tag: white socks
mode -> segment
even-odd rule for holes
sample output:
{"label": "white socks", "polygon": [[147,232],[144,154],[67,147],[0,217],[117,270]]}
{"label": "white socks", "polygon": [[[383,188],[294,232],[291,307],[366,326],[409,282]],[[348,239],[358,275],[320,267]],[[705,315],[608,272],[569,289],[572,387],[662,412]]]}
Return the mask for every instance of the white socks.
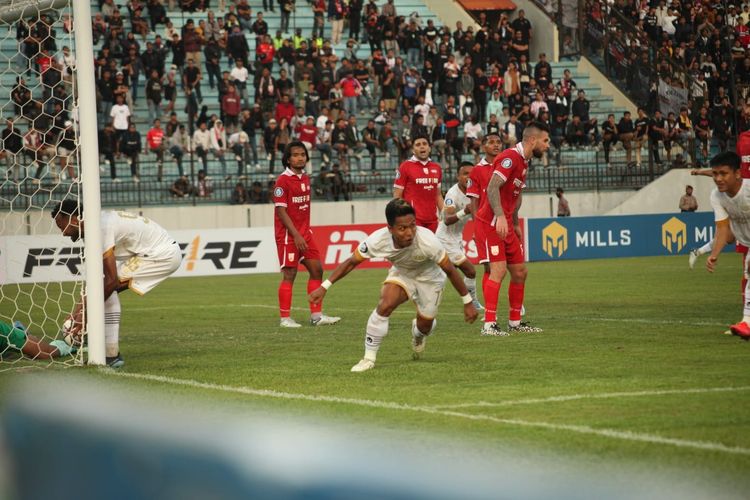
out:
{"label": "white socks", "polygon": [[389,318],[379,315],[376,310],[373,310],[367,322],[365,344],[365,353],[364,358],[374,362],[377,356],[377,352],[384,336],[388,334]]}
{"label": "white socks", "polygon": [[714,241],[715,240],[710,240],[709,242],[702,246],[697,249],[697,254],[699,255],[703,255],[711,252],[713,247]]}
{"label": "white socks", "polygon": [[105,327],[105,335],[106,357],[112,357],[117,356],[119,352],[119,332],[121,311],[121,307],[118,294],[117,292],[113,292],[105,302],[104,305]]}

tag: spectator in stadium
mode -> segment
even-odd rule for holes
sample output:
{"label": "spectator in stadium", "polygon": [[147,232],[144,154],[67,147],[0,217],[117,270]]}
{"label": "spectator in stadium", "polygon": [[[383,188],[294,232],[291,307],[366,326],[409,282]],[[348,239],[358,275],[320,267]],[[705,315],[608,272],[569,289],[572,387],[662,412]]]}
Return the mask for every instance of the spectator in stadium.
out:
{"label": "spectator in stadium", "polygon": [[474,164],[478,163],[481,149],[482,139],[482,132],[483,134],[482,126],[476,115],[472,115],[469,120],[464,126],[464,146],[466,150],[472,152],[474,155]]}
{"label": "spectator in stadium", "polygon": [[201,160],[203,164],[203,169],[207,175],[208,171],[208,153],[211,147],[211,136],[205,121],[199,124],[199,128],[194,131],[192,141],[192,146],[195,153]]}
{"label": "spectator in stadium", "polygon": [[255,168],[259,169],[256,134],[256,130],[263,129],[263,119],[260,105],[256,102],[251,109],[244,108],[242,112],[241,125],[242,131],[246,133],[248,137],[248,146],[252,153],[252,161]]}
{"label": "spectator in stadium", "polygon": [[653,158],[654,162],[658,165],[662,165],[660,154],[662,142],[666,140],[666,120],[662,115],[661,111],[657,109],[650,121],[648,134],[649,140],[649,151]]}
{"label": "spectator in stadium", "polygon": [[76,136],[72,121],[69,120],[64,123],[64,128],[59,134],[57,138],[57,146],[56,151],[60,161],[60,171],[62,175],[66,174],[71,181],[76,181],[77,177],[74,171],[74,167],[71,158],[74,154],[77,148],[76,141]]}
{"label": "spectator in stadium", "polygon": [[160,114],[160,104],[162,100],[163,88],[161,79],[157,70],[155,68],[151,73],[146,85],[146,96],[149,115],[149,119],[152,123]]}
{"label": "spectator in stadium", "polygon": [[697,200],[693,194],[693,186],[687,185],[685,189],[685,194],[680,198],[679,203],[679,207],[681,212],[695,212],[698,208],[698,204]]}
{"label": "spectator in stadium", "polygon": [[560,187],[556,187],[556,195],[558,199],[557,214],[558,217],[567,217],[571,216],[571,213],[568,201],[564,196],[564,190]]}
{"label": "spectator in stadium", "polygon": [[237,182],[230,196],[229,204],[234,205],[245,204],[249,202],[249,196],[246,188],[242,182]]}
{"label": "spectator in stadium", "polygon": [[234,155],[235,160],[237,163],[237,175],[240,180],[243,180],[247,178],[246,166],[249,155],[248,135],[242,130],[232,133],[228,138],[228,146]]}
{"label": "spectator in stadium", "polygon": [[371,170],[373,174],[377,174],[376,165],[377,151],[381,149],[381,145],[379,139],[378,140],[379,133],[373,120],[369,120],[366,127],[362,132],[362,137],[365,147],[370,154]]}
{"label": "spectator in stadium", "polygon": [[567,127],[565,138],[567,144],[573,147],[579,148],[588,145],[588,137],[585,131],[585,127],[581,120],[580,116],[574,114],[572,119]]}
{"label": "spectator in stadium", "polygon": [[263,188],[262,184],[258,181],[254,181],[248,194],[248,203],[253,204],[263,204],[268,203],[268,193]]}
{"label": "spectator in stadium", "polygon": [[279,129],[277,125],[277,122],[274,118],[268,121],[268,125],[264,128],[263,137],[264,150],[266,151],[266,158],[269,163],[269,174],[274,174],[274,166],[278,149],[278,145]]}
{"label": "spectator in stadium", "polygon": [[131,113],[130,108],[124,103],[125,99],[124,95],[121,94],[116,97],[116,104],[111,107],[110,114],[111,122],[116,134],[117,142],[117,152],[121,153],[120,145],[122,137],[128,129],[130,121]]}
{"label": "spectator in stadium", "polygon": [[157,181],[162,182],[163,171],[164,153],[166,149],[165,133],[161,126],[161,122],[158,118],[153,121],[153,127],[147,132],[146,140],[149,152],[156,154],[157,174]]}
{"label": "spectator in stadium", "polygon": [[234,132],[239,124],[239,118],[241,111],[240,95],[237,91],[235,85],[229,83],[227,91],[222,97],[221,106],[221,112],[227,128],[230,132]]}
{"label": "spectator in stadium", "polygon": [[331,24],[331,41],[333,45],[338,45],[341,39],[346,10],[346,6],[343,0],[328,0],[328,19]]}
{"label": "spectator in stadium", "polygon": [[593,143],[599,142],[598,131],[598,121],[590,115],[590,103],[585,96],[585,91],[581,89],[578,93],[577,99],[572,102],[572,115],[574,116],[578,115],[582,123],[583,123],[586,134],[590,136]]}
{"label": "spectator in stadium", "polygon": [[616,123],[614,114],[609,114],[606,122],[602,126],[602,133],[603,135],[602,140],[605,162],[608,168],[611,167],[610,158],[610,149],[619,141],[618,128]]}
{"label": "spectator in stadium", "polygon": [[202,101],[202,97],[200,83],[202,79],[202,74],[200,69],[196,64],[196,60],[192,58],[188,58],[186,67],[183,72],[183,88],[190,93],[194,93],[198,101]]}
{"label": "spectator in stadium", "polygon": [[179,177],[174,182],[169,189],[173,196],[178,198],[187,197],[194,193],[194,186],[191,185],[189,180],[187,176],[181,173]]}
{"label": "spectator in stadium", "polygon": [[211,197],[213,191],[213,187],[210,179],[207,174],[205,170],[202,169],[198,171],[197,179],[194,184],[193,189],[193,194],[201,198],[206,198]]}
{"label": "spectator in stadium", "polygon": [[189,150],[189,138],[184,126],[180,123],[169,138],[169,150],[176,162],[179,174],[181,177],[184,174],[182,160],[185,152]]}
{"label": "spectator in stadium", "polygon": [[322,161],[322,167],[330,164],[333,153],[332,144],[331,139],[332,141],[333,124],[331,120],[326,120],[324,126],[318,128],[318,134],[315,146],[317,150],[321,153]]}
{"label": "spectator in stadium", "polygon": [[210,149],[215,158],[216,158],[220,161],[222,170],[222,177],[226,180],[231,180],[231,175],[227,173],[226,158],[226,153],[228,146],[226,131],[221,120],[215,120],[209,132],[210,140]]}
{"label": "spectator in stadium", "polygon": [[221,79],[221,67],[220,65],[222,52],[217,40],[211,39],[206,45],[204,49],[205,63],[206,72],[208,79],[209,88],[213,90],[215,86]]}
{"label": "spectator in stadium", "polygon": [[5,158],[6,166],[6,179],[12,178],[16,182],[25,177],[25,172],[21,176],[23,160],[20,156],[23,151],[23,138],[21,134],[15,127],[13,120],[6,119],[6,129],[3,129],[1,138],[2,142],[0,150],[0,155]]}
{"label": "spectator in stadium", "polygon": [[632,142],[635,135],[635,127],[631,117],[631,113],[629,111],[625,111],[622,118],[620,120],[617,125],[617,135],[619,140],[621,141],[626,152],[626,162],[627,166],[632,166],[632,154],[633,146]]}
{"label": "spectator in stadium", "polygon": [[134,123],[130,123],[127,130],[122,135],[120,139],[119,152],[128,158],[131,172],[132,180],[136,183],[140,182],[139,169],[139,157],[142,147],[141,137],[138,131],[137,131]]}
{"label": "spectator in stadium", "polygon": [[640,107],[637,111],[638,115],[634,123],[635,131],[633,141],[633,148],[635,149],[636,163],[636,167],[641,168],[642,150],[643,147],[648,144],[648,133],[650,120],[646,114],[645,108]]}

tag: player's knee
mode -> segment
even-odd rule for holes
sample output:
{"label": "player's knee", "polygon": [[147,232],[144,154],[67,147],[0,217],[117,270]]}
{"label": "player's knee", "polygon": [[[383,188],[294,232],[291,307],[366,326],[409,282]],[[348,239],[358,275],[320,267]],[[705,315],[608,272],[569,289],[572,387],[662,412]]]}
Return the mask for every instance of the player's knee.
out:
{"label": "player's knee", "polygon": [[282,279],[285,281],[293,282],[295,279],[297,272],[297,268],[295,267],[285,267],[283,268],[282,269]]}
{"label": "player's knee", "polygon": [[314,261],[310,261],[308,268],[309,276],[310,274],[310,279],[317,280],[322,279],[323,271],[320,261],[316,260]]}
{"label": "player's knee", "polygon": [[388,332],[389,321],[389,317],[381,314],[378,310],[374,310],[368,319],[367,326],[367,333],[369,336],[382,337],[386,336]]}
{"label": "player's knee", "polygon": [[517,266],[513,266],[510,270],[511,274],[511,280],[514,282],[525,282],[528,274],[528,270],[525,265],[521,265]]}

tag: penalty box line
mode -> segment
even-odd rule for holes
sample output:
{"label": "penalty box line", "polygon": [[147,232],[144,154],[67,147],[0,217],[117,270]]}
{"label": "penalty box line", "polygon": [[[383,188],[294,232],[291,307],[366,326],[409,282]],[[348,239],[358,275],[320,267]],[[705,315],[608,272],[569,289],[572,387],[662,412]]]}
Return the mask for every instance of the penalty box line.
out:
{"label": "penalty box line", "polygon": [[683,448],[740,455],[750,455],[750,448],[731,446],[715,442],[690,440],[665,437],[657,435],[604,428],[600,429],[582,425],[565,424],[504,418],[460,412],[453,410],[445,410],[434,407],[420,406],[384,401],[282,392],[273,390],[223,385],[150,374],[121,372],[109,369],[101,369],[102,373],[119,378],[140,380],[213,391],[240,394],[278,399],[333,403],[436,415],[475,421],[481,421],[512,426],[557,431],[565,431],[627,441],[666,445]]}
{"label": "penalty box line", "polygon": [[[578,316],[543,316],[543,320],[558,320],[604,322],[614,322],[644,324],[697,326],[711,326],[726,327],[727,323],[706,321],[661,320],[651,319],[629,318],[590,317]],[[167,310],[169,311],[180,308],[198,309],[251,308],[278,310],[278,305],[264,304],[245,304],[199,305],[184,305],[161,306],[147,307],[128,307],[128,311],[146,312]],[[373,309],[334,307],[332,313],[345,312],[350,312],[367,314],[371,313]],[[458,316],[463,317],[463,313],[442,310],[437,316]],[[393,314],[413,314],[413,310],[405,309],[397,309]],[[309,311],[308,307],[297,306],[290,308],[295,311]]]}

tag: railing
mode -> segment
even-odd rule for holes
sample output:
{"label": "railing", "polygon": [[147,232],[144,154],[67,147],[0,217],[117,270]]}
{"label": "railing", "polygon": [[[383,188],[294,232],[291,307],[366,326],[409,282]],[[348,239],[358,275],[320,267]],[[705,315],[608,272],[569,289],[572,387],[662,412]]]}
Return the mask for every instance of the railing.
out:
{"label": "railing", "polygon": [[[607,167],[601,150],[589,150],[583,151],[563,149],[559,151],[551,151],[545,166],[541,160],[534,160],[527,178],[527,189],[531,192],[554,192],[558,186],[570,190],[586,190],[639,189],[666,171],[659,167],[650,166],[644,154],[643,167],[627,166],[622,157],[623,151],[611,152],[612,166]],[[140,183],[127,179],[117,183],[104,179],[101,184],[102,205],[106,207],[140,207],[158,205],[177,205],[228,204],[238,180],[211,179],[212,192],[210,196],[201,197],[193,195],[182,197],[174,196],[170,190],[176,175],[168,175],[160,183],[152,174],[142,176]],[[343,175],[343,182],[336,185],[316,173],[312,176],[311,185],[314,199],[320,200],[337,201],[391,197],[396,170],[381,169],[374,172],[357,171]],[[29,177],[19,183],[6,181],[0,185],[0,210],[22,211],[31,206],[44,207],[77,191],[77,185],[69,182],[54,183],[49,179],[44,179],[38,184]],[[259,182],[267,203],[275,181],[266,173],[253,172],[241,181],[251,191],[253,182]],[[455,168],[445,167],[442,188],[444,192],[456,182]],[[150,162],[141,162],[142,172],[155,172],[155,165]]]}

